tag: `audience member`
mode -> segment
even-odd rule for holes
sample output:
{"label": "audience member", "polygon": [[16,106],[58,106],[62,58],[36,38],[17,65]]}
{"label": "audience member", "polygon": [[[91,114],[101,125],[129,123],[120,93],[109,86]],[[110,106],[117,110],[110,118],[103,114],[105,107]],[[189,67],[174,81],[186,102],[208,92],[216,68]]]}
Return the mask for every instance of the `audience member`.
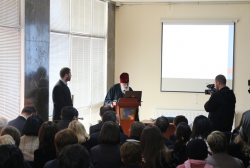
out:
{"label": "audience member", "polygon": [[90,158],[89,153],[86,149],[86,148],[78,144],[73,144],[75,145],[69,145],[63,148],[58,158],[58,167],[63,168],[89,168],[90,166]]}
{"label": "audience member", "polygon": [[78,116],[78,112],[77,109],[73,108],[75,107],[69,106],[64,107],[61,111],[61,117],[60,115],[61,119],[60,122],[57,124],[60,130],[62,130],[68,128],[69,123],[73,120],[77,120]]}
{"label": "audience member", "polygon": [[[100,131],[103,124],[102,120],[101,123],[100,121],[98,124],[90,126],[89,130],[89,134],[95,133]],[[103,114],[107,111],[112,111],[112,109],[109,105],[105,105],[100,108],[100,112],[99,114],[101,118],[102,119]],[[119,129],[121,133],[124,133],[122,128],[119,124]]]}
{"label": "audience member", "polygon": [[177,168],[212,168],[214,167],[206,163],[205,159],[207,158],[208,153],[207,146],[204,140],[200,139],[193,139],[188,143],[186,148],[186,152],[188,159],[184,164],[178,166]]}
{"label": "audience member", "polygon": [[[104,123],[108,121],[112,121],[117,124],[118,127],[117,117],[116,112],[112,111],[108,111],[106,112],[105,112],[102,118],[102,122]],[[120,133],[120,143],[122,144],[127,140],[128,136],[122,133]],[[95,138],[95,139],[99,140],[100,131],[95,133],[94,133],[90,135],[91,138]],[[99,142],[100,144],[100,141]]]}
{"label": "audience member", "polygon": [[22,110],[20,115],[15,119],[8,122],[8,126],[12,126],[16,128],[20,131],[21,135],[23,135],[23,132],[22,131],[25,123],[28,117],[29,117],[33,115],[37,114],[36,108],[33,106],[25,106]]}
{"label": "audience member", "polygon": [[[122,164],[120,154],[120,145],[119,147],[120,139],[120,132],[118,126],[115,122],[111,121],[105,121],[103,125],[100,133],[100,137],[99,139],[101,143],[101,144],[96,146],[91,149],[91,161],[93,164],[95,168],[101,168],[105,167],[110,168],[117,168],[121,166]],[[106,113],[105,113],[103,117],[104,120],[104,117]]]}
{"label": "audience member", "polygon": [[141,132],[142,134],[143,129],[146,127],[144,123],[138,121],[135,121],[131,124],[130,129],[130,137],[125,141],[130,142],[140,142]]}
{"label": "audience member", "polygon": [[215,168],[244,168],[244,166],[241,160],[238,159],[228,155],[226,152],[228,144],[226,135],[223,133],[219,131],[214,131],[207,137],[207,141],[213,154],[213,155],[208,157],[206,161],[207,161],[207,163],[211,165]]}
{"label": "audience member", "polygon": [[20,149],[14,145],[3,145],[1,146],[0,147],[0,168],[31,168],[29,164],[23,159],[23,155]]}
{"label": "audience member", "polygon": [[[167,117],[160,116],[162,117],[158,117],[155,122],[155,125],[159,128],[162,133],[163,136],[167,130],[169,126],[169,121]],[[163,137],[164,142],[166,146],[174,145],[174,141],[172,141],[168,139]]]}
{"label": "audience member", "polygon": [[[173,121],[174,126],[177,128],[177,127],[179,124],[179,123],[183,122],[187,124],[188,124],[188,121],[186,117],[182,115],[178,115],[180,116],[176,116]],[[170,140],[175,142],[175,135],[170,135]]]}
{"label": "audience member", "polygon": [[19,147],[20,141],[20,137],[21,135],[18,129],[12,126],[8,126],[4,128],[1,132],[1,136],[5,135],[9,135],[12,136],[13,140],[14,138],[15,144],[18,148]]}
{"label": "audience member", "polygon": [[0,146],[3,145],[15,145],[15,142],[13,138],[9,135],[2,135],[4,136],[0,136]]}
{"label": "audience member", "polygon": [[166,147],[163,140],[161,132],[157,126],[153,125],[148,125],[150,126],[146,126],[142,133],[140,141],[142,153],[142,156],[145,160],[144,168],[169,168],[176,167],[178,163],[178,160],[175,156],[173,152]]}
{"label": "audience member", "polygon": [[8,121],[4,116],[0,115],[0,133],[2,129],[7,126],[7,123]]}
{"label": "audience member", "polygon": [[[77,136],[75,134],[72,130],[68,129],[63,129],[65,130],[62,130],[56,133],[54,141],[55,142],[56,152],[58,157],[60,153],[63,148],[64,147],[68,145],[70,145],[77,144],[78,142]],[[56,159],[49,161],[45,164],[44,168],[59,168],[57,164],[58,161],[57,157]]]}
{"label": "audience member", "polygon": [[139,144],[140,143],[132,142],[126,142],[121,146],[120,153],[122,161],[123,162],[125,166],[122,168],[141,168],[143,161],[141,153],[141,148]]}
{"label": "audience member", "polygon": [[40,128],[43,123],[43,119],[38,115],[34,115],[29,117],[24,125],[23,130],[23,134],[24,134],[21,138],[19,147],[21,150],[25,159],[29,161],[33,161],[34,159],[34,151],[39,148],[38,147],[39,143],[38,134]]}
{"label": "audience member", "polygon": [[39,144],[38,149],[37,148],[34,152],[34,167],[37,168],[43,168],[46,162],[47,162],[56,158],[56,150],[54,142],[54,140],[56,133],[60,131],[60,130],[56,124],[50,121],[47,121],[41,125],[38,135],[39,140]]}
{"label": "audience member", "polygon": [[188,159],[186,153],[186,145],[187,143],[190,139],[191,134],[191,130],[188,124],[187,124],[183,122],[177,126],[175,133],[176,140],[174,146],[169,146],[170,149],[174,149],[174,151],[179,159],[179,163],[182,164]]}
{"label": "audience member", "polygon": [[76,135],[78,138],[78,143],[84,146],[88,151],[89,153],[90,151],[90,149],[95,146],[98,145],[98,140],[93,138],[90,138],[90,137],[87,133],[85,128],[83,124],[76,120],[75,120],[71,122],[70,121],[69,128],[69,129],[73,130]]}
{"label": "audience member", "polygon": [[244,115],[247,111],[245,111],[242,115],[240,122],[240,123],[233,131],[231,135],[230,142],[230,143],[234,143],[234,140],[236,137],[237,136],[240,134],[240,128],[241,128]]}

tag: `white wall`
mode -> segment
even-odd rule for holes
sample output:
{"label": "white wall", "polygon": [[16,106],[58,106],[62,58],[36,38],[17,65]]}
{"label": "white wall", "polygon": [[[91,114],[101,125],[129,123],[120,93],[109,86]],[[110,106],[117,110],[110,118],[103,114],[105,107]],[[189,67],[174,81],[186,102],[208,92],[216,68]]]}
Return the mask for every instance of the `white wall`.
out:
{"label": "white wall", "polygon": [[[142,90],[143,94],[142,98],[143,102],[140,112],[140,119],[148,119],[153,116],[153,110],[156,108],[177,109],[200,110],[204,110],[204,104],[209,98],[209,96],[203,94],[181,93],[176,93],[160,92],[161,66],[161,24],[160,19],[229,19],[236,18],[240,21],[236,23],[235,32],[235,57],[234,90],[237,100],[236,107],[236,112],[241,113],[250,108],[250,101],[247,90],[248,90],[247,81],[250,77],[250,4],[235,4],[223,5],[219,4],[203,5],[197,5],[183,4],[181,5],[152,5],[130,6],[121,6],[119,10],[116,10],[116,44],[115,53],[115,82],[119,82],[119,75],[123,72],[128,72],[130,75],[130,86],[135,90]],[[207,62],[212,65],[213,60],[208,59]]]}

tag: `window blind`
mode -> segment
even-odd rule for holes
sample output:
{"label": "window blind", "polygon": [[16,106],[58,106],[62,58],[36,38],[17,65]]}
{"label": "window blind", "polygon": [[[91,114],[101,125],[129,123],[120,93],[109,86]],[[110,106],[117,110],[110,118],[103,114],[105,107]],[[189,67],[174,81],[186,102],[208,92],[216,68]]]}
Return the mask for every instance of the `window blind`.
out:
{"label": "window blind", "polygon": [[19,0],[0,0],[0,26],[4,26],[9,27],[19,28],[20,25],[19,20],[19,14],[20,4]]}

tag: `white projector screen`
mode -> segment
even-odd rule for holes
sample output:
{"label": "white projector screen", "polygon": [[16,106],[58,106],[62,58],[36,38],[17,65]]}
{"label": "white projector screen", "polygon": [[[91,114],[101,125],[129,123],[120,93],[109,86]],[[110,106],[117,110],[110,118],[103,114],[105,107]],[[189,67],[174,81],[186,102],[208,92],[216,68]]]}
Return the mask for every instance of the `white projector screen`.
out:
{"label": "white projector screen", "polygon": [[233,89],[233,71],[234,49],[234,22],[212,23],[179,23],[163,22],[162,27],[162,48],[161,83],[161,91],[178,92],[185,92],[204,93],[207,84],[212,84],[217,75],[222,74],[227,78],[227,86],[231,89]]}

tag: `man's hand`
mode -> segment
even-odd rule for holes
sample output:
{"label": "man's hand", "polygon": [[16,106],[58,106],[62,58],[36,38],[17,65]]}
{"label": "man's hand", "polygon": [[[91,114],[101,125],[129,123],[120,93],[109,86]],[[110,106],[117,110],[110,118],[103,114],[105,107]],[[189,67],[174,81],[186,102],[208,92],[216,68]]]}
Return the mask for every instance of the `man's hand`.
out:
{"label": "man's hand", "polygon": [[110,105],[113,109],[116,105],[116,102],[112,102],[112,104]]}

